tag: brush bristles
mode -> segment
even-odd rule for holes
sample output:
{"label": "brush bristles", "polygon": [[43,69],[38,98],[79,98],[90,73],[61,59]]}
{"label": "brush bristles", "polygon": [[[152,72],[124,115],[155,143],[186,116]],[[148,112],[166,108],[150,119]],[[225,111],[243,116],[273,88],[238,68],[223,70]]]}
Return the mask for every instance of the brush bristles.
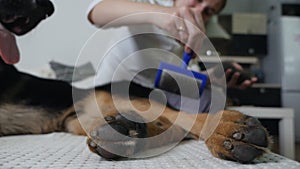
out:
{"label": "brush bristles", "polygon": [[168,70],[163,70],[161,76],[161,78],[159,82],[159,86],[158,87],[163,90],[183,96],[187,97],[192,98],[198,99],[200,97],[200,93],[199,89],[202,83],[202,80],[200,79],[196,79],[193,77],[192,77],[175,72]]}

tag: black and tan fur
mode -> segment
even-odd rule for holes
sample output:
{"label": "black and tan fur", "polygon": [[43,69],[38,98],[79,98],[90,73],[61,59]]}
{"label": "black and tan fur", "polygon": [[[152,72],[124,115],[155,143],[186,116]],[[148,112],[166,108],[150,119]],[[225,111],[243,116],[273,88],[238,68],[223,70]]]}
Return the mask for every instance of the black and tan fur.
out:
{"label": "black and tan fur", "polygon": [[[129,98],[125,97],[127,90],[121,89],[130,83],[121,82],[100,86],[95,89],[85,90],[73,88],[66,82],[39,78],[20,72],[13,66],[5,64],[1,59],[0,61],[0,136],[27,134],[38,134],[54,132],[67,132],[78,135],[87,135],[87,144],[91,151],[107,159],[117,159],[121,157],[133,157],[151,149],[172,145],[186,138],[204,139],[208,148],[215,157],[230,160],[247,163],[260,156],[268,149],[270,142],[268,134],[258,120],[236,111],[222,111],[215,115],[210,115],[203,113],[196,115],[181,112],[161,104],[161,99],[149,100],[148,97],[152,90],[135,84],[130,84]],[[53,13],[54,9],[50,1],[46,0],[0,0],[0,21],[8,30],[19,35],[25,34],[32,29],[42,20]],[[217,121],[217,127],[211,134],[207,134],[211,126]],[[166,135],[158,140],[151,138],[162,133]],[[117,137],[119,133],[129,137],[125,139]],[[120,90],[111,92],[111,85]],[[137,138],[149,138],[142,142]],[[122,154],[109,152],[106,148]],[[180,116],[180,120],[176,120]]]}
{"label": "black and tan fur", "polygon": [[[205,113],[194,115],[177,111],[169,107],[164,108],[159,99],[155,100],[148,100],[148,94],[153,90],[134,84],[130,85],[130,93],[131,99],[124,98],[124,93],[121,87],[129,84],[126,82],[121,82],[98,87],[94,90],[82,90],[74,88],[73,93],[77,93],[73,103],[72,87],[67,83],[60,81],[43,79],[19,72],[15,67],[6,64],[0,60],[0,77],[1,81],[0,88],[1,92],[0,97],[0,136],[22,134],[37,134],[55,132],[67,132],[79,135],[87,135],[89,148],[94,152],[108,159],[115,159],[120,157],[119,155],[107,152],[103,147],[119,150],[125,152],[128,157],[134,156],[150,149],[168,145],[182,140],[184,138],[205,139],[208,147],[214,156],[224,159],[232,160],[244,163],[250,162],[257,157],[263,154],[268,148],[270,143],[267,132],[256,119],[242,114],[236,111],[227,111],[221,112],[217,115],[208,115]],[[111,136],[117,131],[132,138],[150,138],[164,132],[169,129],[166,136],[158,141],[137,142],[130,140],[116,140]],[[221,118],[218,126],[210,137],[206,138],[202,128],[207,117],[214,118]],[[113,94],[110,93],[111,85],[120,90]],[[153,118],[160,110],[164,110],[162,114],[157,118]],[[190,131],[188,126],[195,118],[196,120]],[[179,114],[181,120],[174,123]],[[150,105],[153,107],[146,113],[144,111],[149,109]],[[118,110],[114,106],[118,104]],[[133,121],[127,120],[130,119],[137,119]],[[103,118],[99,115],[101,111]],[[142,124],[141,120],[147,122]],[[131,141],[129,145],[126,141]]]}

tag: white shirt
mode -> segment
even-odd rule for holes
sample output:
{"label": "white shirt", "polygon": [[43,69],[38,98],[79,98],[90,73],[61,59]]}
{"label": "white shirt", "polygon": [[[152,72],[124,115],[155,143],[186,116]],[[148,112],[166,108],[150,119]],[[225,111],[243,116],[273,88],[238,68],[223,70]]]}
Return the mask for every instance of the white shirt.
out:
{"label": "white shirt", "polygon": [[[181,58],[183,51],[183,46],[175,41],[174,39],[163,35],[167,35],[164,31],[152,25],[145,24],[143,25],[137,25],[125,26],[117,28],[111,28],[110,37],[109,39],[104,39],[106,43],[110,47],[107,51],[105,55],[99,56],[103,59],[101,63],[97,68],[97,73],[95,81],[95,85],[102,85],[107,83],[125,80],[132,80],[137,83],[150,88],[154,87],[154,82],[156,75],[156,70],[150,69],[152,68],[157,69],[162,61],[167,63],[179,66],[182,62]],[[200,100],[183,97],[173,93],[165,92],[168,103],[177,109],[191,113],[208,112],[211,104],[211,92],[209,89],[205,89],[202,94]],[[170,7],[174,5],[174,0],[132,0],[134,1],[161,5]],[[88,14],[97,3],[101,3],[102,0],[94,0],[88,8]],[[223,104],[214,104],[214,109],[223,109]],[[158,19],[161,15],[157,15]],[[100,40],[103,36],[99,36]],[[104,46],[98,46],[101,48]],[[144,73],[138,73],[142,71]],[[222,98],[218,96],[217,98]]]}
{"label": "white shirt", "polygon": [[[153,87],[156,71],[154,69],[158,68],[161,62],[167,62],[173,64],[180,65],[181,59],[177,56],[181,56],[184,48],[172,38],[164,36],[166,33],[153,25],[145,24],[143,25],[139,25],[125,26],[117,28],[111,28],[112,32],[110,38],[106,41],[114,42],[107,51],[106,56],[100,56],[103,60],[97,68],[97,73],[95,81],[96,85],[101,85],[112,82],[126,80],[130,81],[134,79],[134,82],[138,83],[147,87]],[[166,6],[173,6],[173,0],[134,0],[134,1],[161,5]],[[94,0],[88,8],[88,14],[97,3],[101,3],[102,0]]]}

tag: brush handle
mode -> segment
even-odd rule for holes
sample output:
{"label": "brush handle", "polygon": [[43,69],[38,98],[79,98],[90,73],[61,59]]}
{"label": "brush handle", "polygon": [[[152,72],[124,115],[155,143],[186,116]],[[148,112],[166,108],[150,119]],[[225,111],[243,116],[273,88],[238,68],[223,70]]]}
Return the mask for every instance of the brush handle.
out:
{"label": "brush handle", "polygon": [[181,66],[181,67],[186,69],[189,63],[192,58],[193,54],[192,52],[190,53],[186,53],[185,51],[183,54],[183,62]]}

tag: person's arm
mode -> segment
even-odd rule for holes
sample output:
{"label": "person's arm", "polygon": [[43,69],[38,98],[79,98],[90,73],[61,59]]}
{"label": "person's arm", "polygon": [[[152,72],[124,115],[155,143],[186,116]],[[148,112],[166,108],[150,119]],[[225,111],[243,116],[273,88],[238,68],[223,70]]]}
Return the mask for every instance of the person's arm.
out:
{"label": "person's arm", "polygon": [[[173,14],[176,10],[175,8],[171,7],[165,7],[148,3],[139,3],[128,0],[104,0],[100,2],[90,11],[88,18],[91,23],[99,27],[101,27],[111,22],[124,16],[126,16],[139,13],[156,12],[169,14]],[[118,23],[121,25],[114,25],[112,26],[117,26],[128,25],[145,23],[156,24],[158,19],[153,16],[153,18],[151,17],[143,17],[143,15],[140,16],[142,17],[138,17],[134,18],[137,20],[132,20],[125,22]]]}
{"label": "person's arm", "polygon": [[[191,52],[190,48],[197,50],[196,47],[199,47],[198,43],[203,35],[202,33],[205,32],[205,28],[201,13],[198,8],[178,7],[166,7],[158,5],[147,3],[135,2],[128,0],[103,0],[96,5],[90,12],[88,16],[90,22],[98,27],[102,27],[109,23],[108,27],[115,27],[127,25],[140,24],[151,24],[155,25],[168,32],[178,40],[185,44],[185,48],[186,52],[190,53]],[[136,14],[135,16],[127,17],[126,16],[132,15]],[[126,18],[119,19],[123,17]]]}

